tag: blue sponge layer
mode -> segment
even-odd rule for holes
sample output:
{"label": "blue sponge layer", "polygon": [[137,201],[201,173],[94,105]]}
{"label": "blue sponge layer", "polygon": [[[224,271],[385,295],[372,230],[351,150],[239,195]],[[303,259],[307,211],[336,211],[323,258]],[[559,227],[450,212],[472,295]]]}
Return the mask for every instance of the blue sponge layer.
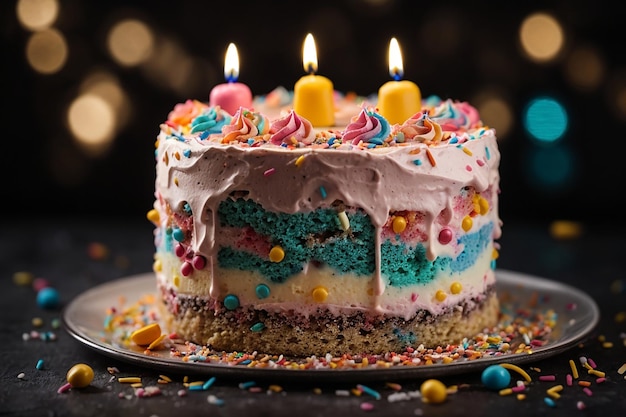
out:
{"label": "blue sponge layer", "polygon": [[[321,208],[309,213],[286,214],[269,212],[253,201],[240,198],[224,200],[218,208],[218,217],[222,226],[245,228],[250,227],[258,234],[269,238],[272,246],[280,246],[286,254],[281,262],[273,262],[268,258],[226,246],[219,248],[218,261],[221,268],[231,268],[258,272],[273,282],[285,282],[289,277],[302,271],[304,265],[309,262],[325,264],[340,273],[349,273],[359,276],[371,276],[375,268],[375,230],[367,214],[361,209],[346,210],[350,225],[349,233],[343,232],[335,207]],[[448,269],[455,272],[461,271],[471,266],[490,241],[493,224],[487,224],[477,232],[462,236],[459,243],[463,244],[464,250],[457,258],[439,257],[430,262],[426,257],[426,249],[422,244],[412,247],[386,240],[381,246],[381,274],[388,279],[388,285],[397,287],[430,282],[439,272]]]}

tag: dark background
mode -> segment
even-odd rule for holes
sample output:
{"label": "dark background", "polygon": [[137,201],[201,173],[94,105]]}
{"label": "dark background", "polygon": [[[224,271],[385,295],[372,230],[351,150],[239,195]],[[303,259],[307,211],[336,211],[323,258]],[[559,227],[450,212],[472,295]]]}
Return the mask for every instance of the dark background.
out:
{"label": "dark background", "polygon": [[[406,78],[418,83],[424,96],[432,94],[469,101],[485,88],[497,88],[509,101],[514,118],[511,130],[499,140],[502,153],[501,176],[501,216],[504,222],[549,222],[557,219],[609,223],[621,214],[625,119],[610,106],[615,83],[625,71],[623,16],[600,1],[511,2],[331,1],[301,2],[197,2],[191,1],[161,2],[136,0],[97,2],[61,1],[59,16],[54,26],[65,35],[70,49],[67,63],[58,74],[40,75],[27,64],[24,49],[31,32],[17,22],[15,1],[1,2],[0,25],[2,46],[1,119],[3,127],[0,170],[2,210],[5,214],[143,217],[152,206],[154,173],[153,145],[160,125],[174,105],[190,97],[205,101],[212,86],[223,81],[223,56],[229,41],[237,44],[241,64],[240,81],[249,85],[254,94],[265,94],[280,85],[291,88],[302,74],[301,45],[308,31],[315,35],[321,74],[331,78],[337,90],[370,95],[388,80],[387,53],[389,38],[396,36],[402,45]],[[121,67],[112,60],[105,47],[106,32],[114,20],[122,15],[134,16],[149,24],[156,33],[177,40],[180,46],[203,63],[202,75],[177,91],[160,86],[138,69]],[[64,121],[68,104],[77,94],[79,82],[93,68],[103,68],[116,75],[132,106],[130,121],[118,133],[107,155],[92,158],[76,147]],[[529,157],[543,149],[531,140],[522,123],[522,112],[530,98],[547,93],[561,100],[569,114],[569,127],[560,144],[572,155],[573,169],[567,179],[555,186],[544,186],[529,173]],[[524,16],[543,10],[558,18],[565,31],[566,43],[561,59],[545,64],[532,63],[519,51],[518,30]],[[579,91],[565,80],[563,63],[572,49],[589,44],[604,59],[603,82],[593,91]]]}

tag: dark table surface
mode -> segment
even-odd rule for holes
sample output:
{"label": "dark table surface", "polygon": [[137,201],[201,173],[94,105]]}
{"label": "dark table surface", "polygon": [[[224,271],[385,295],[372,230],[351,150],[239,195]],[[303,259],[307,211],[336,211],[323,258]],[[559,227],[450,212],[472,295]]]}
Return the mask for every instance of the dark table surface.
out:
{"label": "dark table surface", "polygon": [[[380,399],[351,392],[360,381],[331,381],[263,379],[256,381],[260,392],[250,392],[239,387],[240,377],[220,376],[208,391],[188,391],[186,396],[179,396],[185,375],[194,380],[207,380],[207,375],[168,373],[172,383],[158,385],[162,395],[138,398],[132,388],[113,379],[107,368],[117,367],[120,376],[141,376],[144,385],[156,385],[161,371],[108,356],[81,343],[56,324],[62,316],[63,308],[77,296],[94,286],[133,275],[150,272],[152,261],[152,226],[146,219],[133,220],[106,219],[85,221],[62,219],[22,220],[18,218],[3,225],[0,235],[0,268],[2,280],[0,299],[1,358],[0,415],[41,416],[73,416],[112,415],[121,416],[220,415],[315,416],[368,414],[373,416],[530,415],[589,415],[626,416],[626,373],[619,375],[618,370],[626,361],[626,277],[623,263],[625,244],[622,232],[609,227],[585,225],[581,236],[568,239],[556,239],[547,225],[504,224],[498,267],[568,284],[585,292],[598,304],[601,314],[599,324],[579,343],[561,353],[520,366],[534,377],[521,401],[515,395],[503,396],[481,384],[481,370],[438,377],[447,387],[458,386],[458,392],[449,394],[443,404],[426,404],[418,397],[393,402],[393,390],[385,383],[397,382],[404,393],[418,392],[424,378],[403,378],[397,381],[369,381],[366,385],[382,394]],[[20,270],[45,279],[60,293],[60,307],[47,309],[38,306],[33,285],[17,285],[13,277]],[[580,366],[580,380],[591,381],[591,395],[586,394],[576,381],[571,387],[565,383],[571,358],[578,362],[580,357],[592,358],[599,370],[606,373],[606,381],[599,383]],[[86,363],[95,370],[95,378],[89,387],[56,393],[66,381],[66,372],[76,363]],[[545,402],[546,390],[557,383],[565,386],[552,406]],[[23,337],[32,331],[53,335],[55,340]],[[539,372],[556,376],[556,382],[538,381]],[[211,404],[207,399],[210,394],[224,401],[221,405]],[[269,389],[272,385],[282,387],[281,393]],[[35,318],[41,318],[41,327],[32,324]],[[585,410],[577,409],[579,402],[584,403]],[[513,375],[512,383],[521,377]],[[37,370],[40,359],[44,365]]]}

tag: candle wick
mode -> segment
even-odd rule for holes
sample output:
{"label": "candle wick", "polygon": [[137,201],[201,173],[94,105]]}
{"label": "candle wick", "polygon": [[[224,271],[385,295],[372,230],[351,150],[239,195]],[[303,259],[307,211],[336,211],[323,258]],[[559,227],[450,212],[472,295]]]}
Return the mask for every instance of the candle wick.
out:
{"label": "candle wick", "polygon": [[315,65],[314,67],[313,63],[308,63],[307,69],[307,73],[311,75],[314,75],[315,73]]}
{"label": "candle wick", "polygon": [[235,75],[233,69],[226,74],[226,80],[228,83],[232,83],[236,81],[237,79],[237,77]]}
{"label": "candle wick", "polygon": [[400,81],[402,78],[402,72],[400,71],[396,68],[394,68],[390,75],[391,75],[394,81]]}

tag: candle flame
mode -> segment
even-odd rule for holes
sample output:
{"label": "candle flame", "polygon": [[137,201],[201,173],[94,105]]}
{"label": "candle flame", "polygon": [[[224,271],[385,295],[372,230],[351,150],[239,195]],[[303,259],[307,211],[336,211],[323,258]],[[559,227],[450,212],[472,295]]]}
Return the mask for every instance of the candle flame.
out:
{"label": "candle flame", "polygon": [[310,32],[306,37],[304,42],[303,49],[303,65],[306,72],[310,74],[314,74],[317,70],[318,66],[316,48],[314,38]]}
{"label": "candle flame", "polygon": [[402,56],[398,42],[396,38],[392,38],[390,42],[389,49],[389,73],[392,78],[397,81],[401,79],[404,73],[403,68]]}
{"label": "candle flame", "polygon": [[228,82],[233,82],[237,81],[239,74],[239,61],[237,49],[234,43],[230,43],[227,50],[225,58],[224,73],[225,77]]}

